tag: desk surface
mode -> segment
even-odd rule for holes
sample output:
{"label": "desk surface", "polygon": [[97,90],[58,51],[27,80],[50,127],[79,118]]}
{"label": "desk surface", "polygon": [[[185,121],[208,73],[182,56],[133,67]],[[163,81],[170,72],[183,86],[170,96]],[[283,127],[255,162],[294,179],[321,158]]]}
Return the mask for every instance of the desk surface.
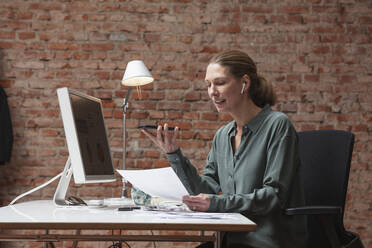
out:
{"label": "desk surface", "polygon": [[126,211],[118,211],[117,208],[79,207],[55,207],[52,201],[42,200],[36,201],[26,202],[0,208],[0,229],[95,229],[99,230],[110,229],[153,230],[186,230],[209,231],[242,231],[247,232],[256,230],[256,224],[251,221],[243,215],[236,213],[206,213],[192,212],[182,213],[176,212],[146,211],[142,210]]}

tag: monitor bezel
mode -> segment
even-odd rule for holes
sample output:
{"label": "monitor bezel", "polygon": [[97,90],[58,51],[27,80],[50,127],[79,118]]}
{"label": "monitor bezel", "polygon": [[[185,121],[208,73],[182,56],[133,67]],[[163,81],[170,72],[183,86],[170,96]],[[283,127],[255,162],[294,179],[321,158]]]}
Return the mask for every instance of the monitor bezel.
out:
{"label": "monitor bezel", "polygon": [[[69,153],[73,174],[75,184],[96,183],[112,182],[116,180],[112,157],[107,135],[106,126],[104,121],[102,103],[100,99],[88,95],[68,88],[58,88],[57,92],[60,108],[64,129],[67,145]],[[113,173],[105,175],[86,175],[84,170],[84,166],[83,159],[80,148],[76,125],[73,112],[71,103],[70,94],[71,94],[99,103],[100,107],[102,121],[104,127],[106,143],[107,144]]]}

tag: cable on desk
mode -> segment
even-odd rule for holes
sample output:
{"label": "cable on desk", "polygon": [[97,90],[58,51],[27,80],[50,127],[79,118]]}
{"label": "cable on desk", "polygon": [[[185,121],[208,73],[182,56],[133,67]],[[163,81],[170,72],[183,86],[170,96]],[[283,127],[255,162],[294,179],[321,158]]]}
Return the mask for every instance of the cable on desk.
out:
{"label": "cable on desk", "polygon": [[24,193],[18,196],[13,200],[9,203],[9,205],[13,205],[16,201],[23,197],[36,191],[46,186],[54,181],[60,177],[64,173],[62,172],[56,176],[43,184]]}

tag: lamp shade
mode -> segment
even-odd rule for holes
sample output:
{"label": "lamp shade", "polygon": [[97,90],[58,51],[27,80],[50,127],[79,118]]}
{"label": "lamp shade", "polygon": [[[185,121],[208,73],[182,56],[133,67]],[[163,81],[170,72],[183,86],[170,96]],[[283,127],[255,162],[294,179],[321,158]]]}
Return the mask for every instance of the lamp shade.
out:
{"label": "lamp shade", "polygon": [[121,83],[126,86],[140,86],[145,85],[150,83],[154,80],[151,74],[143,62],[144,61],[138,60],[133,60],[128,63]]}

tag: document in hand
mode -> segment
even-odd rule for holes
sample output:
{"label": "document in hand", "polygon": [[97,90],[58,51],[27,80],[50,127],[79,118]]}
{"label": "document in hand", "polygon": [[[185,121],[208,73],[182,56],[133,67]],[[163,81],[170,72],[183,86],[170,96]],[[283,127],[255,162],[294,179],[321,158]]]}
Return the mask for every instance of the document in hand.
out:
{"label": "document in hand", "polygon": [[123,177],[133,185],[144,192],[154,197],[160,197],[165,198],[170,200],[174,200],[181,201],[183,196],[189,194],[184,186],[170,166],[165,168],[156,169],[136,170],[117,170],[120,174]]}

